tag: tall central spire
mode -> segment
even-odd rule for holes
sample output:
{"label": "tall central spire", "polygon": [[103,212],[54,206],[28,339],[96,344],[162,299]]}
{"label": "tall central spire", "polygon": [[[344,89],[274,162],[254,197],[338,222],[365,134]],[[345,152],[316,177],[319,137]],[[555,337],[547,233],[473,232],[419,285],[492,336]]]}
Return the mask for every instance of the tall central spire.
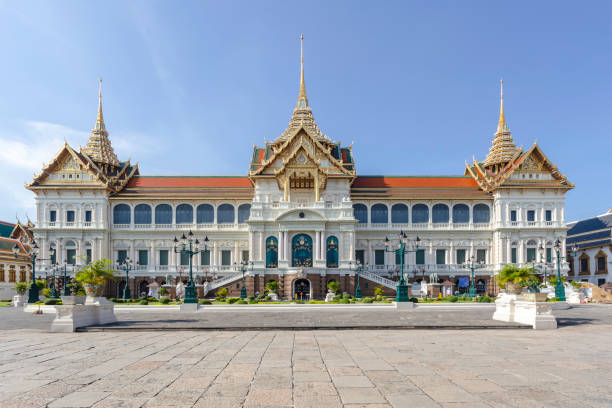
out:
{"label": "tall central spire", "polygon": [[304,75],[304,69],[303,46],[303,33],[300,37],[301,64],[301,71],[300,86],[297,107],[300,108],[304,108],[308,107],[308,100],[306,94]]}
{"label": "tall central spire", "polygon": [[516,146],[513,140],[512,136],[505,119],[503,99],[503,79],[500,80],[500,111],[497,130],[489,152],[483,164],[491,169],[497,169],[502,165],[504,165],[510,161],[516,152]]}
{"label": "tall central spire", "polygon": [[97,116],[95,124],[89,139],[85,147],[81,149],[81,152],[88,155],[94,162],[114,166],[119,166],[119,161],[113,149],[105,127],[102,110],[102,96],[101,92],[102,86],[102,80],[100,77],[99,82],[98,109]]}

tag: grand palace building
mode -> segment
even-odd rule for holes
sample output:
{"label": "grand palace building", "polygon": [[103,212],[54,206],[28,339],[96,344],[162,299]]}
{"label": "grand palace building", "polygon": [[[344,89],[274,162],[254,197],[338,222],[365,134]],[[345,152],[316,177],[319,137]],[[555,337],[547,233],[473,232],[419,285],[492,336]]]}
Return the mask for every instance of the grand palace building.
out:
{"label": "grand palace building", "polygon": [[[411,283],[429,280],[434,272],[439,280],[462,292],[471,273],[465,262],[477,261],[476,286],[480,293],[496,293],[493,275],[508,263],[520,264],[555,261],[554,241],[560,239],[565,253],[566,224],[564,214],[565,193],[574,187],[535,143],[527,151],[516,146],[505,119],[502,93],[499,119],[490,150],[483,160],[466,163],[464,173],[450,176],[392,176],[359,174],[352,147],[332,140],[317,127],[307,96],[302,58],[299,96],[286,130],[270,142],[254,147],[248,173],[243,176],[161,176],[141,175],[137,164],[120,160],[112,148],[102,112],[101,90],[95,125],[85,146],[77,150],[66,143],[26,187],[35,194],[37,222],[34,232],[41,250],[42,270],[49,270],[52,262],[77,266],[102,257],[121,262],[129,257],[135,263],[129,284],[133,294],[145,292],[149,283],[173,284],[188,277],[189,257],[173,252],[173,239],[191,231],[202,243],[207,236],[207,250],[193,257],[193,267],[199,284],[200,295],[226,286],[235,295],[241,286],[240,261],[248,260],[246,283],[248,294],[263,293],[265,282],[274,279],[280,283],[280,296],[322,298],[331,279],[338,282],[342,291],[353,293],[358,261],[364,266],[359,276],[364,295],[371,294],[376,286],[382,286],[392,296],[402,260],[392,252],[385,252],[385,237],[397,246],[400,231],[404,232],[412,249],[404,258],[404,272]],[[122,277],[106,290],[111,297],[126,283]],[[52,259],[48,248],[57,250]]]}

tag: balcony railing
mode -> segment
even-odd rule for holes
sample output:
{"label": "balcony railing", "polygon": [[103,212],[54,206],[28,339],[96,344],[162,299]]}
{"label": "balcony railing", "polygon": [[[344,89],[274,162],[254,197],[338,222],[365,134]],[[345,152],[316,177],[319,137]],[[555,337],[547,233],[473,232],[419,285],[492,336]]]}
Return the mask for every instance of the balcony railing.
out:
{"label": "balcony railing", "polygon": [[224,224],[200,223],[202,224],[113,224],[111,229],[118,230],[140,230],[144,229],[153,230],[172,230],[185,231],[189,230],[198,231],[223,230],[248,230],[248,225],[244,223],[240,224],[236,223]]}
{"label": "balcony railing", "polygon": [[355,229],[362,230],[402,230],[407,231],[414,230],[412,231],[425,230],[461,230],[488,229],[492,226],[490,223],[358,223]]}

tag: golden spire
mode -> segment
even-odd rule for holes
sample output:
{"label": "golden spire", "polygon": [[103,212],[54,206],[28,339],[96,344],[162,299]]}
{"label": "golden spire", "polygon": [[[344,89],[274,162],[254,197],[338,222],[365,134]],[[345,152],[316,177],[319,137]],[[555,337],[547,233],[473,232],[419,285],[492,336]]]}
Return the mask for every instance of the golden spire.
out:
{"label": "golden spire", "polygon": [[102,112],[102,98],[101,94],[102,84],[102,80],[100,77],[99,82],[98,109],[96,121],[89,139],[85,147],[81,149],[81,153],[87,154],[94,162],[107,164],[113,166],[119,166],[119,161],[112,147],[106,130]]}
{"label": "golden spire", "polygon": [[498,125],[497,132],[502,132],[502,131],[507,129],[507,125],[505,119],[503,100],[503,77],[500,81],[500,112]]}
{"label": "golden spire", "polygon": [[303,33],[300,37],[301,62],[301,71],[300,86],[297,107],[300,108],[304,108],[308,107],[308,100],[306,94],[304,76],[304,70],[303,47]]}
{"label": "golden spire", "polygon": [[503,78],[500,81],[501,88],[500,93],[500,112],[497,130],[495,133],[491,148],[484,162],[485,166],[491,166],[495,168],[500,167],[497,165],[503,165],[510,161],[516,152],[516,146],[513,140],[510,130],[507,125],[505,118],[503,99]]}

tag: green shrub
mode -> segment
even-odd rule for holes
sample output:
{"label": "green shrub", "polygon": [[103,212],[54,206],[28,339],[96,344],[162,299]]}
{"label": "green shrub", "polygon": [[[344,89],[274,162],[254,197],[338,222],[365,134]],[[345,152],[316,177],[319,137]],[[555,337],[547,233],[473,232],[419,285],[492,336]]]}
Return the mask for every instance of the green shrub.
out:
{"label": "green shrub", "polygon": [[158,301],[158,298],[154,297],[149,297],[146,299],[150,302],[154,302]]}
{"label": "green shrub", "polygon": [[276,293],[279,287],[279,285],[277,281],[276,280],[272,280],[268,282],[267,282],[265,286],[265,288],[267,291]]}
{"label": "green shrub", "polygon": [[418,298],[414,297],[412,297],[411,296],[410,301],[414,303],[418,303]]}
{"label": "green shrub", "polygon": [[265,300],[268,301],[272,300],[271,299],[271,296],[267,295],[269,296],[265,296]]}
{"label": "green shrub", "polygon": [[552,297],[554,298],[547,298],[546,302],[547,301],[552,302],[558,302],[561,300],[557,297]]}
{"label": "green shrub", "polygon": [[47,288],[44,288],[41,293],[41,294],[47,298],[51,298],[51,289]]}
{"label": "green shrub", "polygon": [[484,303],[490,303],[492,300],[489,296],[485,295],[481,296],[480,295],[477,299],[477,302]]}
{"label": "green shrub", "polygon": [[167,295],[168,294],[168,290],[164,287],[162,287],[158,290],[158,294],[161,296]]}
{"label": "green shrub", "polygon": [[458,301],[459,298],[457,296],[453,295],[452,295],[447,298],[447,299],[449,302],[453,302],[453,303]]}
{"label": "green shrub", "polygon": [[373,303],[374,301],[375,300],[371,297],[366,297],[362,299],[362,302],[365,303]]}
{"label": "green shrub", "polygon": [[340,301],[342,299],[342,295],[337,295],[333,297],[333,300],[336,301]]}
{"label": "green shrub", "polygon": [[259,294],[256,298],[259,300],[264,300],[266,297],[266,295],[264,294]]}
{"label": "green shrub", "polygon": [[201,299],[200,301],[199,299],[199,304],[204,305],[210,305],[213,303],[210,300],[206,299]]}
{"label": "green shrub", "polygon": [[217,296],[222,298],[226,298],[228,294],[228,289],[226,288],[222,288],[217,291]]}
{"label": "green shrub", "polygon": [[61,304],[61,300],[60,299],[48,298],[50,299],[46,299],[44,303],[46,305],[56,305]]}
{"label": "green shrub", "polygon": [[350,294],[346,293],[344,293],[342,297],[344,299],[352,299],[352,296]]}
{"label": "green shrub", "polygon": [[28,286],[26,282],[19,282],[14,285],[14,290],[15,290],[17,294],[21,295],[25,294],[28,290]]}
{"label": "green shrub", "polygon": [[38,287],[39,291],[46,287],[46,282],[43,280],[36,280],[36,284]]}
{"label": "green shrub", "polygon": [[296,300],[292,303],[299,304],[303,304],[306,303],[302,300]]}
{"label": "green shrub", "polygon": [[222,297],[218,296],[214,298],[216,299],[215,300],[220,302],[224,302],[226,299]]}
{"label": "green shrub", "polygon": [[247,299],[248,301],[252,301],[255,300],[255,296],[248,296]]}
{"label": "green shrub", "polygon": [[382,286],[378,286],[376,287],[375,288],[374,293],[377,297],[381,296],[382,297],[384,293],[384,288]]}
{"label": "green shrub", "polygon": [[110,300],[111,302],[116,303],[117,301],[117,299],[113,297],[114,298],[109,298],[109,302]]}
{"label": "green shrub", "polygon": [[91,262],[82,268],[76,273],[75,278],[78,281],[84,284],[91,284],[100,285],[105,283],[106,281],[115,279],[117,272],[111,266],[112,264],[110,260],[106,259],[102,259]]}
{"label": "green shrub", "polygon": [[141,305],[148,305],[148,301],[145,299],[141,300],[138,303]]}
{"label": "green shrub", "polygon": [[248,302],[242,299],[240,299],[235,303],[240,304],[248,304]]}
{"label": "green shrub", "polygon": [[250,304],[257,304],[258,302],[258,300],[254,298],[253,299],[249,299],[248,302]]}
{"label": "green shrub", "polygon": [[342,304],[346,304],[350,303],[350,300],[348,298],[342,298],[337,302]]}
{"label": "green shrub", "polygon": [[337,293],[339,289],[339,283],[335,281],[329,281],[327,287],[328,285],[328,289],[332,291],[333,293]]}
{"label": "green shrub", "polygon": [[170,298],[166,297],[161,297],[163,298],[160,298],[159,302],[162,304],[166,305],[170,303]]}
{"label": "green shrub", "polygon": [[233,304],[237,302],[242,299],[236,297],[231,297],[233,298],[230,298],[226,301],[230,304]]}

